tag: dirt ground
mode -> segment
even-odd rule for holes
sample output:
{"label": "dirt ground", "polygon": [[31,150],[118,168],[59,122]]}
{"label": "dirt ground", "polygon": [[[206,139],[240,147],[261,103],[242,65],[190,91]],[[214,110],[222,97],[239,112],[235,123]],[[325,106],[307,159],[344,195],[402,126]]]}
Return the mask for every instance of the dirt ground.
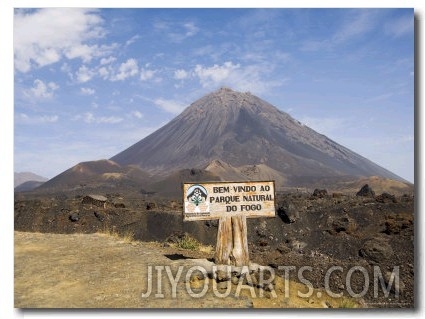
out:
{"label": "dirt ground", "polygon": [[[314,289],[309,297],[299,297],[296,290],[305,294],[309,288],[298,283],[286,281],[278,276],[273,280],[274,287],[271,291],[240,283],[229,283],[230,290],[225,289],[213,279],[197,274],[195,265],[210,263],[213,252],[192,251],[180,249],[155,242],[142,242],[123,239],[100,233],[88,234],[57,234],[22,232],[15,231],[15,308],[254,308],[313,308],[362,307],[361,302],[342,298],[332,299],[320,290]],[[175,279],[174,285],[170,283],[170,276]],[[183,272],[178,274],[179,265]],[[152,272],[149,277],[149,266]]]}

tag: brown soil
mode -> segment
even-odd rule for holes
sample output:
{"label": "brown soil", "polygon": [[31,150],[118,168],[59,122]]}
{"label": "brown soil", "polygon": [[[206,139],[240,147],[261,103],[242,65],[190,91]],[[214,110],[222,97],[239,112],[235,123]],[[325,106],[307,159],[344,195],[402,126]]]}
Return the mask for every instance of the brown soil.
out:
{"label": "brown soil", "polygon": [[[15,232],[15,307],[20,308],[249,308],[253,307],[264,308],[301,308],[360,307],[359,302],[344,298],[332,299],[320,290],[314,290],[310,298],[300,298],[294,291],[306,292],[309,288],[298,283],[286,281],[279,277],[274,279],[274,293],[243,284],[238,292],[237,285],[231,285],[230,294],[224,298],[217,297],[213,292],[213,279],[195,277],[185,279],[189,269],[200,262],[205,263],[212,253],[179,249],[154,242],[144,242],[132,241],[103,234],[49,234],[22,232]],[[161,291],[157,289],[157,276],[154,267],[152,279],[152,293],[145,299],[142,294],[147,292],[148,266],[171,266],[173,277],[177,274],[178,266],[183,266],[183,272],[176,285],[175,296],[165,271],[163,268]],[[209,289],[202,298],[193,298],[188,292],[199,293],[207,283]],[[163,297],[156,296],[162,292]]]}

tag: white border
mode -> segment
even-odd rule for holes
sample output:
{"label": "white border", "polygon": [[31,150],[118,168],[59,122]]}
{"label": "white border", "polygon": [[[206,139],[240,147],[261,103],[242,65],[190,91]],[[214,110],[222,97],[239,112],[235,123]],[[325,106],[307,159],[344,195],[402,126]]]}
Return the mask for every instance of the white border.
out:
{"label": "white border", "polygon": [[[141,317],[196,316],[225,315],[230,313],[222,312],[163,311],[159,312],[119,312],[111,311],[83,312],[79,311],[75,312],[43,312],[23,313],[13,309],[13,179],[13,30],[13,7],[20,7],[156,7],[212,7],[219,7],[226,8],[239,7],[243,8],[250,7],[275,8],[280,7],[295,8],[308,7],[380,7],[394,7],[415,8],[416,17],[419,21],[419,52],[422,53],[423,31],[424,1],[397,1],[393,0],[385,1],[368,0],[346,1],[308,1],[304,0],[294,1],[280,1],[264,0],[256,2],[250,1],[221,0],[211,1],[166,1],[162,0],[148,1],[132,1],[128,0],[112,1],[67,1],[18,1],[2,0],[0,6],[0,38],[1,42],[0,57],[0,67],[2,80],[0,84],[1,109],[0,118],[0,141],[2,158],[0,166],[0,175],[1,179],[0,188],[1,199],[0,220],[1,229],[0,234],[2,257],[0,276],[1,287],[0,292],[0,318],[20,318],[24,317],[39,318],[51,317],[56,318],[73,318],[136,317]],[[320,316],[325,317],[337,317],[373,315],[373,316],[398,317],[403,314],[412,317],[422,317],[423,308],[422,304],[423,298],[422,285],[422,274],[418,273],[424,263],[424,254],[417,250],[417,258],[415,278],[416,285],[420,284],[415,295],[417,311],[400,312],[387,310],[373,313],[361,311],[357,312],[311,312],[279,310],[272,313],[268,311],[251,311],[240,313],[231,312],[232,317],[243,318],[264,315],[281,318],[301,316],[308,318]],[[423,84],[421,80],[423,72],[423,61],[419,65],[420,69],[416,68],[415,73],[418,73],[419,89],[423,92]],[[417,218],[422,212],[418,205],[415,222],[420,219],[420,225],[416,224],[418,230],[422,227],[424,218]],[[418,237],[415,242],[421,246],[423,237],[420,231],[415,231]],[[422,147],[416,152],[416,160],[423,158]],[[416,124],[423,123],[425,111],[421,111],[419,120]],[[423,181],[420,175],[420,180],[415,179],[416,187],[420,187]],[[419,134],[414,138],[423,140],[423,132],[421,128]],[[416,198],[423,198],[423,193],[421,188]],[[417,171],[421,163],[417,163]],[[416,105],[419,110],[422,105]]]}

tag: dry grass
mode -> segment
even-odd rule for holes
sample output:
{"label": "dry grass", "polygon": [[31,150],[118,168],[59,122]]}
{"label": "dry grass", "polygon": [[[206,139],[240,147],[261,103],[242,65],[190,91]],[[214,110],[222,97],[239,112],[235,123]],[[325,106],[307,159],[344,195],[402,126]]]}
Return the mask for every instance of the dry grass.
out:
{"label": "dry grass", "polygon": [[359,304],[352,300],[348,299],[342,299],[340,303],[338,304],[338,308],[358,308],[359,306]]}
{"label": "dry grass", "polygon": [[191,250],[198,250],[201,245],[199,241],[187,234],[185,234],[182,238],[177,241],[176,246],[179,248]]}
{"label": "dry grass", "polygon": [[128,230],[122,233],[118,232],[114,227],[105,226],[103,229],[98,231],[97,233],[103,235],[119,240],[126,243],[132,243],[137,241],[134,238],[134,232]]}

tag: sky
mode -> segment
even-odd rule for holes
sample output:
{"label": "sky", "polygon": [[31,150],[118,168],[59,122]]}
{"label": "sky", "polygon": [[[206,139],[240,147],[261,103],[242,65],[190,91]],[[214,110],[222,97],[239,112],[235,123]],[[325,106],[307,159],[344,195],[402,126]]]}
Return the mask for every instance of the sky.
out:
{"label": "sky", "polygon": [[414,183],[414,9],[129,9],[28,8],[14,10],[13,24],[14,76],[14,172],[28,171],[51,178],[80,162],[109,158],[142,139],[167,123],[198,98],[223,86],[244,92],[248,91],[269,102],[301,122],[409,181]]}

